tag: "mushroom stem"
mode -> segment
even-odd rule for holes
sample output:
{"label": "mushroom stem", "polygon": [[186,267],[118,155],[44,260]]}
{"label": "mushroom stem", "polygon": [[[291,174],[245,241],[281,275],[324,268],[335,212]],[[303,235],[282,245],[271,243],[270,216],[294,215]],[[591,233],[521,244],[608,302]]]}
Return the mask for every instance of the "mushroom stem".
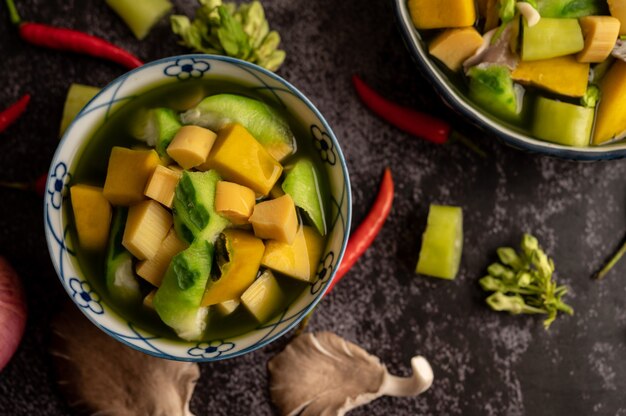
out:
{"label": "mushroom stem", "polygon": [[434,377],[431,366],[425,358],[421,356],[414,356],[411,361],[413,372],[412,377],[399,377],[386,373],[382,384],[379,391],[383,395],[403,397],[401,396],[415,396],[420,394],[427,390],[432,384]]}

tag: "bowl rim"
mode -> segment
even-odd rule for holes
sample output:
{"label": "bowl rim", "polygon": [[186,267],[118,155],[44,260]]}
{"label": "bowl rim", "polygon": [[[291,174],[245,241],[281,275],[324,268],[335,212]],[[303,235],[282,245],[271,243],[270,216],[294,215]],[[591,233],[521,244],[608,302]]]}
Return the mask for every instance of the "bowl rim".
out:
{"label": "bowl rim", "polygon": [[531,137],[506,126],[484,114],[468,100],[459,94],[447,84],[447,77],[439,67],[430,59],[422,41],[421,36],[413,24],[407,6],[407,0],[394,0],[394,6],[401,33],[405,43],[410,51],[420,70],[431,82],[439,96],[453,109],[482,130],[487,130],[501,140],[515,148],[532,152],[545,154],[565,159],[584,161],[611,160],[626,157],[626,143],[580,148],[575,148],[545,141]]}
{"label": "bowl rim", "polygon": [[[176,356],[157,352],[132,343],[100,324],[82,307],[78,308],[88,320],[98,328],[119,342],[134,349],[155,357],[177,361],[194,362],[211,362],[238,357],[262,348],[286,334],[302,321],[318,304],[324,297],[336,276],[337,269],[344,257],[350,234],[352,215],[352,200],[351,183],[346,160],[336,135],[325,118],[318,109],[304,94],[288,81],[277,74],[255,64],[235,58],[218,55],[196,53],[169,56],[148,62],[141,66],[126,72],[110,81],[93,97],[83,107],[67,127],[56,148],[49,167],[46,182],[46,190],[49,185],[62,151],[65,147],[73,127],[84,114],[84,110],[89,107],[91,103],[115,87],[119,88],[119,83],[124,81],[131,76],[148,68],[166,63],[176,62],[186,58],[219,61],[241,66],[249,70],[259,72],[286,87],[289,92],[302,101],[318,120],[328,135],[336,151],[338,160],[343,174],[343,187],[345,188],[346,214],[343,221],[344,230],[339,252],[337,258],[336,266],[331,269],[331,274],[323,286],[312,298],[311,303],[297,313],[301,315],[293,320],[282,329],[272,333],[260,342],[228,355],[208,358],[204,357]],[[43,200],[43,208],[44,232],[49,255],[57,276],[66,292],[75,306],[76,304],[69,287],[63,280],[59,266],[51,247],[49,236],[47,212],[47,198]],[[189,346],[196,346],[206,341],[188,341],[178,338],[177,342]],[[116,310],[112,310],[113,319],[117,321],[127,319]],[[80,141],[82,145],[93,136],[93,132]],[[76,157],[80,157],[81,152],[77,152],[70,160],[74,161]],[[141,327],[136,327],[147,334],[153,333]],[[236,336],[245,337],[250,331]],[[337,208],[341,211],[341,205]]]}

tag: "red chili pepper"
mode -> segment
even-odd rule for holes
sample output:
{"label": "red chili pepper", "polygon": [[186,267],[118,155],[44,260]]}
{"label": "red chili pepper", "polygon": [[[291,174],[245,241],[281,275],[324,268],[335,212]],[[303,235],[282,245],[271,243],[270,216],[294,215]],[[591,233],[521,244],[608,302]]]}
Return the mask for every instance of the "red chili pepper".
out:
{"label": "red chili pepper", "polygon": [[373,89],[366,84],[358,75],[353,75],[352,79],[355,90],[365,105],[376,114],[393,125],[406,132],[438,144],[442,144],[448,141],[450,136],[451,128],[447,123],[437,118],[397,104],[384,98]]}
{"label": "red chili pepper", "polygon": [[13,0],[5,0],[10,12],[12,24],[18,25],[20,36],[26,41],[34,45],[62,51],[68,51],[92,56],[108,60],[124,66],[129,69],[133,69],[144,64],[137,57],[129,52],[124,50],[101,38],[71,29],[61,28],[36,23],[22,22],[21,18],[18,13]]}
{"label": "red chili pepper", "polygon": [[394,185],[390,169],[386,167],[377,197],[367,216],[350,237],[345,252],[343,259],[338,268],[334,279],[329,286],[326,295],[330,292],[337,283],[351,268],[372,243],[379,233],[389,214],[391,209],[394,196]]}
{"label": "red chili pepper", "polygon": [[2,132],[8,128],[12,124],[23,114],[26,109],[31,98],[29,94],[25,94],[16,102],[0,113],[0,132]]}

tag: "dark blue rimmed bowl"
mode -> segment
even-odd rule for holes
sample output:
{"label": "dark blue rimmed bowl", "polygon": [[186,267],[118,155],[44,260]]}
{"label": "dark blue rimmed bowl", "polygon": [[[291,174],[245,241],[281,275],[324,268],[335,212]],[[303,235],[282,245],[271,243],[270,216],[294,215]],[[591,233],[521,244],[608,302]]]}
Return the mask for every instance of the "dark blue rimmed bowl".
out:
{"label": "dark blue rimmed bowl", "polygon": [[398,21],[403,37],[408,48],[423,74],[429,79],[444,102],[476,126],[494,135],[507,144],[513,147],[530,152],[544,154],[561,158],[580,161],[594,161],[614,159],[626,157],[626,145],[625,141],[601,146],[582,148],[575,148],[552,143],[540,140],[508,126],[476,106],[463,94],[429,56],[427,47],[419,32],[415,28],[410,17],[406,0],[394,0],[394,4]]}
{"label": "dark blue rimmed bowl", "polygon": [[[343,255],[349,237],[351,214],[351,196],[349,176],[344,158],[338,142],[330,127],[321,114],[305,96],[284,79],[260,67],[241,60],[209,55],[186,55],[167,58],[151,62],[116,79],[99,92],[81,111],[65,133],[57,149],[50,167],[44,204],[45,234],[52,261],[61,283],[76,306],[99,328],[115,339],[138,350],[157,357],[185,361],[214,361],[238,356],[256,350],[277,339],[292,328],[309,313],[322,298],[334,276]],[[317,272],[317,280],[277,317],[253,330],[225,339],[210,338],[203,342],[189,342],[164,338],[138,326],[132,321],[117,313],[98,292],[80,267],[69,231],[69,217],[68,184],[86,143],[108,117],[139,94],[156,86],[173,83],[183,83],[190,78],[227,79],[264,96],[268,101],[290,113],[301,123],[307,126],[308,136],[301,139],[313,141],[330,179],[330,200],[326,201],[331,207],[328,238]]]}

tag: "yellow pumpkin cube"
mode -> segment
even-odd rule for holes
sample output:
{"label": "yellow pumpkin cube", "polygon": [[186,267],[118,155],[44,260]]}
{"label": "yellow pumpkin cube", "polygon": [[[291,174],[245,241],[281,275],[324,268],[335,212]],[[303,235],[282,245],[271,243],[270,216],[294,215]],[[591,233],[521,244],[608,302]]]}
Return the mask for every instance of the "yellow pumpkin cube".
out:
{"label": "yellow pumpkin cube", "polygon": [[188,169],[203,164],[206,160],[217,136],[213,131],[197,126],[190,125],[181,127],[176,134],[167,148],[167,154],[182,167]]}
{"label": "yellow pumpkin cube", "polygon": [[101,250],[105,248],[108,240],[112,211],[110,203],[103,195],[102,188],[85,185],[75,185],[70,188],[70,196],[79,243],[82,248],[89,250]]}
{"label": "yellow pumpkin cube", "polygon": [[443,28],[466,27],[471,26],[475,23],[476,17],[475,5],[473,0],[409,0],[408,3],[409,12],[412,20],[417,29],[434,29]]}
{"label": "yellow pumpkin cube", "polygon": [[156,287],[160,286],[164,275],[171,261],[174,256],[188,247],[187,243],[179,239],[174,229],[172,228],[162,242],[156,253],[152,258],[138,262],[136,268],[136,273],[141,277]]}
{"label": "yellow pumpkin cube", "polygon": [[249,218],[253,211],[256,197],[254,191],[249,188],[231,182],[219,181],[216,186],[215,201],[215,208],[216,212],[236,225],[242,225],[247,223]]}
{"label": "yellow pumpkin cube", "polygon": [[160,165],[156,167],[156,168],[148,181],[144,194],[148,197],[170,208],[172,207],[176,186],[182,175],[182,171],[176,171]]}
{"label": "yellow pumpkin cube", "polygon": [[532,85],[555,93],[573,97],[582,97],[586,92],[588,83],[589,63],[580,63],[571,55],[558,57],[543,60],[531,61],[520,61],[518,65],[511,75],[512,79],[526,85]]}
{"label": "yellow pumpkin cube", "polygon": [[263,242],[249,233],[240,230],[228,229],[221,234],[225,240],[225,246],[229,257],[229,261],[221,267],[221,277],[215,281],[209,279],[202,301],[201,306],[213,305],[224,302],[228,300],[239,298],[243,293],[255,280],[265,248]]}
{"label": "yellow pumpkin cube", "polygon": [[474,27],[465,27],[446,30],[437,36],[429,45],[429,53],[438,59],[453,71],[458,71],[465,60],[472,56],[481,45],[483,41],[482,37]]}
{"label": "yellow pumpkin cube", "polygon": [[626,35],[626,0],[608,0],[609,9],[611,15],[619,20],[621,24],[619,34],[622,35]]}
{"label": "yellow pumpkin cube", "polygon": [[623,98],[626,97],[626,63],[617,59],[600,82],[601,98],[597,110],[593,139],[593,144],[601,144],[626,135],[626,100]]}
{"label": "yellow pumpkin cube", "polygon": [[292,245],[272,240],[266,242],[265,248],[265,252],[261,261],[261,265],[278,272],[293,278],[311,283],[314,281],[318,265],[323,249],[323,239],[320,235],[314,228],[307,226],[302,226],[298,231],[295,239]]}
{"label": "yellow pumpkin cube", "polygon": [[127,220],[124,231],[122,243],[125,248],[139,260],[144,260],[153,258],[157,253],[169,231],[173,222],[172,217],[168,210],[158,203],[151,200],[147,200],[134,205],[129,208]]}
{"label": "yellow pumpkin cube", "polygon": [[104,186],[103,194],[111,204],[121,206],[127,206],[136,203],[145,199],[144,192],[148,179],[160,162],[157,152],[153,150],[134,150],[115,146],[112,150],[108,165],[107,174]]}
{"label": "yellow pumpkin cube", "polygon": [[286,297],[277,280],[268,269],[241,295],[241,302],[245,307],[255,318],[260,323],[265,322],[279,311],[279,309],[285,304]]}
{"label": "yellow pumpkin cube", "polygon": [[604,61],[611,53],[619,34],[620,26],[620,22],[617,18],[610,16],[586,16],[580,18],[579,21],[583,34],[585,45],[583,50],[576,55],[578,62],[597,63]]}
{"label": "yellow pumpkin cube", "polygon": [[154,289],[151,291],[144,297],[143,302],[143,306],[149,309],[154,310],[153,300],[156,293],[156,289]]}
{"label": "yellow pumpkin cube", "polygon": [[223,316],[227,316],[234,312],[239,306],[241,302],[237,299],[231,299],[233,300],[228,300],[217,304],[216,303],[215,308],[219,314]]}
{"label": "yellow pumpkin cube", "polygon": [[292,244],[295,238],[298,228],[298,220],[294,202],[290,195],[286,194],[278,198],[258,203],[254,207],[253,212],[248,221],[253,225],[255,235],[259,238],[274,240],[288,244]]}
{"label": "yellow pumpkin cube", "polygon": [[225,180],[249,187],[258,194],[267,195],[279,178],[283,168],[244,127],[239,124],[232,124],[220,130],[206,163],[198,167],[198,170],[215,169]]}

